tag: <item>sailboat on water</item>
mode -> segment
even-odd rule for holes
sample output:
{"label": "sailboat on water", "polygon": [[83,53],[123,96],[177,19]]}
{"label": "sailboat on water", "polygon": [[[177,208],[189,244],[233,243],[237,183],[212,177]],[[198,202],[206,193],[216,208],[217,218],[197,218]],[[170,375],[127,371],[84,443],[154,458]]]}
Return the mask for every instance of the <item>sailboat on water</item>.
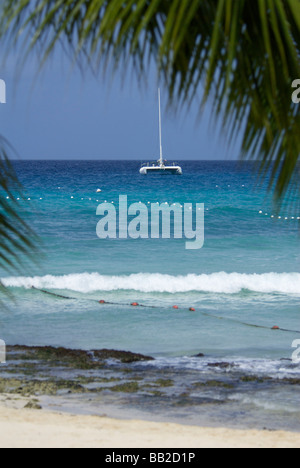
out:
{"label": "sailboat on water", "polygon": [[163,159],[162,138],[162,130],[161,107],[161,100],[160,89],[158,90],[159,112],[159,129],[160,151],[160,158],[158,161],[150,162],[143,164],[140,170],[140,174],[144,175],[153,174],[163,174],[182,175],[182,168],[176,163],[170,163]]}

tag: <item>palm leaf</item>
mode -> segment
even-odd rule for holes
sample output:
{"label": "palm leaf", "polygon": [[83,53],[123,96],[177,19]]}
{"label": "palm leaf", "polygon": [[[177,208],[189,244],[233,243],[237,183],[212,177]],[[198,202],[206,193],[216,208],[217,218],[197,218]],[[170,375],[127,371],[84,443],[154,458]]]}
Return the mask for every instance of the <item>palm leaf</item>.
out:
{"label": "palm leaf", "polygon": [[295,190],[299,190],[299,178],[297,172],[300,150],[299,114],[300,107],[291,102],[292,82],[300,76],[300,0],[65,0],[3,0],[0,12],[0,37],[10,47],[21,39],[28,53],[33,49],[38,50],[42,62],[46,61],[58,43],[68,44],[70,54],[84,68],[86,63],[94,69],[101,67],[125,70],[133,63],[138,76],[146,80],[150,64],[154,60],[157,66],[158,78],[164,81],[169,93],[169,101],[175,110],[181,109],[183,105],[189,107],[200,93],[202,102],[199,112],[209,103],[214,119],[221,118],[229,142],[242,135],[241,156],[259,161],[261,178],[268,177],[270,190],[274,191],[276,200],[281,200]]}
{"label": "palm leaf", "polygon": [[[11,162],[9,161],[8,154],[12,149],[6,140],[0,136],[0,266],[1,272],[12,275],[27,271],[28,266],[36,263],[35,258],[38,243],[36,235],[19,214],[20,210],[20,200],[23,198],[22,193],[22,189],[14,170]],[[8,292],[0,281],[0,291],[7,293]]]}

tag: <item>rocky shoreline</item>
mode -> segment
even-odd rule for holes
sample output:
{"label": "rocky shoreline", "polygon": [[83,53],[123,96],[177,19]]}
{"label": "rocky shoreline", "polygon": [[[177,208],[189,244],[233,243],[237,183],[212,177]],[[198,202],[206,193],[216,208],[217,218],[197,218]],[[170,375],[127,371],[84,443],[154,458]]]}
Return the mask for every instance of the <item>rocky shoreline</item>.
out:
{"label": "rocky shoreline", "polygon": [[[97,406],[105,409],[107,405],[113,404],[126,409],[128,413],[134,408],[140,408],[153,414],[169,415],[185,413],[191,415],[208,413],[217,417],[218,412],[228,411],[232,405],[232,395],[237,393],[246,395],[254,391],[259,392],[275,391],[288,389],[292,392],[299,390],[300,378],[288,378],[278,379],[265,376],[237,372],[233,364],[222,361],[209,362],[205,373],[191,370],[181,371],[172,368],[160,369],[150,364],[155,361],[153,357],[129,352],[104,349],[89,351],[50,347],[7,346],[7,364],[0,366],[0,393],[8,406],[19,404],[23,407],[39,410],[45,408],[45,397],[50,398],[52,406],[57,400],[74,401],[74,406],[84,404],[89,405],[92,414]],[[205,358],[201,353],[198,358]]]}

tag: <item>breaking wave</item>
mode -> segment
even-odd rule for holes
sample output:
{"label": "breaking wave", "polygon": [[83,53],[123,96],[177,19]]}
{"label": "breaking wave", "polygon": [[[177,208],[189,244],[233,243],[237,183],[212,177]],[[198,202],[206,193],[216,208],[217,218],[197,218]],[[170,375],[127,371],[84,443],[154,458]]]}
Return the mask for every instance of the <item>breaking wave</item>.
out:
{"label": "breaking wave", "polygon": [[73,274],[62,276],[53,276],[49,275],[41,277],[12,277],[2,279],[2,283],[9,288],[24,288],[29,289],[33,286],[40,289],[68,290],[83,293],[90,293],[98,291],[105,291],[132,290],[147,293],[155,292],[162,293],[207,292],[215,293],[236,294],[244,290],[261,293],[300,294],[300,273],[280,273],[248,274],[217,272],[219,273],[197,275],[191,274],[184,276],[175,276],[159,274],[148,274],[142,273],[125,276],[107,276],[94,273]]}

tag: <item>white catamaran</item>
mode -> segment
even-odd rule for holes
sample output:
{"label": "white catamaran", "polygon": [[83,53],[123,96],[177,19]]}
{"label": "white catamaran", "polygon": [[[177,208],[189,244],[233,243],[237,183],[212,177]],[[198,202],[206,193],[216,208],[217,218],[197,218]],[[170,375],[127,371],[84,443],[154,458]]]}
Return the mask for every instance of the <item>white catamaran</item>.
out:
{"label": "white catamaran", "polygon": [[182,175],[182,168],[176,163],[169,163],[163,159],[162,138],[162,129],[161,108],[161,104],[160,89],[158,90],[159,110],[159,129],[160,151],[160,160],[143,164],[140,170],[140,174],[144,175],[153,174],[165,174]]}

